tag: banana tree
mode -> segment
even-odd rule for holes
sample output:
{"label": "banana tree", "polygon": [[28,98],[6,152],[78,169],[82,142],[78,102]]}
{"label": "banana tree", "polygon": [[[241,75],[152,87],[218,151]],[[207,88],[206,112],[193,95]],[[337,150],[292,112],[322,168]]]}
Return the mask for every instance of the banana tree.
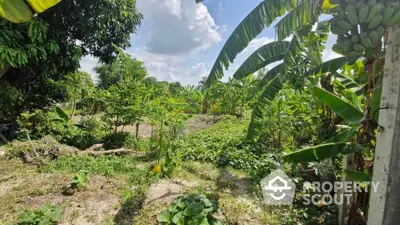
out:
{"label": "banana tree", "polygon": [[[33,15],[37,13],[41,13],[59,3],[62,0],[27,0],[28,6],[24,0],[0,0],[0,17],[1,17],[14,23],[21,23],[26,22],[32,19]],[[31,7],[33,10],[32,12]]]}

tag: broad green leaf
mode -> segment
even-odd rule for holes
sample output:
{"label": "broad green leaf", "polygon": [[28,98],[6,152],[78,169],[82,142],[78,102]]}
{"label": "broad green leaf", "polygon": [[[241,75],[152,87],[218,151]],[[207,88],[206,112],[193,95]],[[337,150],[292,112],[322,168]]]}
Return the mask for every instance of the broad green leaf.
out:
{"label": "broad green leaf", "polygon": [[289,162],[300,163],[310,162],[322,160],[335,157],[340,153],[344,155],[351,153],[357,152],[362,150],[362,146],[356,143],[328,143],[303,149],[289,154],[282,157],[284,160]]}
{"label": "broad green leaf", "polygon": [[357,124],[363,118],[363,114],[364,113],[359,110],[353,105],[347,101],[344,100],[325,90],[318,87],[314,86],[312,92],[313,90],[313,95],[317,97],[319,99],[338,115],[347,121],[348,121],[352,124]]}
{"label": "broad green leaf", "polygon": [[32,13],[29,8],[25,3],[23,0],[2,0],[0,3],[0,17],[1,17],[14,23],[21,23],[26,22],[32,19]]}
{"label": "broad green leaf", "polygon": [[260,128],[260,123],[259,125],[258,120],[262,118],[264,110],[276,96],[282,88],[283,87],[282,83],[278,74],[272,74],[268,75],[268,72],[267,74],[268,76],[275,76],[268,84],[268,85],[264,87],[264,89],[261,94],[258,98],[257,102],[254,107],[252,112],[251,121],[249,125],[247,137],[249,139],[254,139],[257,135]]}
{"label": "broad green leaf", "polygon": [[279,40],[283,40],[295,31],[303,26],[311,24],[312,21],[318,19],[318,14],[314,10],[319,7],[320,2],[316,0],[309,0],[305,1],[299,1],[300,4],[296,5],[294,9],[289,12],[281,19],[279,21],[275,26],[277,35]]}
{"label": "broad green leaf", "polygon": [[348,63],[349,61],[347,57],[339,57],[341,58],[337,58],[324,62],[316,67],[312,69],[305,74],[306,77],[318,74],[326,73],[329,72],[334,73]]}
{"label": "broad green leaf", "polygon": [[276,42],[269,43],[261,47],[248,57],[245,61],[235,73],[233,76],[236,79],[241,79],[265,67],[271,63],[278,61],[283,59],[284,54],[289,46],[290,42],[284,41],[278,41]]}
{"label": "broad green leaf", "polygon": [[211,218],[210,224],[213,225],[223,225],[222,222],[221,222],[218,220],[213,218],[212,220]]}
{"label": "broad green leaf", "polygon": [[351,170],[344,169],[344,174],[351,180],[357,182],[371,182],[372,180],[372,175],[363,172]]}
{"label": "broad green leaf", "polygon": [[[259,89],[261,94],[259,95],[252,112],[251,121],[249,125],[247,137],[250,140],[255,138],[258,134],[261,126],[258,121],[263,118],[263,111],[270,103],[275,97],[283,87],[283,82],[288,75],[289,68],[296,64],[296,57],[302,50],[299,40],[296,34],[295,34],[290,42],[284,57],[283,62],[272,69],[265,75],[260,83]],[[297,75],[297,73],[292,73],[289,75]]]}
{"label": "broad green leaf", "polygon": [[184,216],[182,211],[177,213],[173,216],[172,221],[173,223],[178,224],[182,224],[184,220]]}
{"label": "broad green leaf", "polygon": [[54,6],[60,2],[62,1],[60,0],[27,0],[27,1],[36,12],[41,13],[46,10]]}
{"label": "broad green leaf", "polygon": [[332,137],[324,141],[323,143],[332,143],[343,142],[347,141],[351,138],[356,134],[356,129],[352,128],[351,128],[349,129],[348,129],[339,133]]}
{"label": "broad green leaf", "polygon": [[195,202],[193,203],[187,207],[184,211],[184,215],[187,216],[192,216],[197,214],[203,210],[204,208],[204,207],[201,203]]}
{"label": "broad green leaf", "polygon": [[66,112],[59,107],[57,105],[56,109],[55,109],[58,116],[65,121],[69,121],[69,117]]}
{"label": "broad green leaf", "polygon": [[287,6],[286,1],[278,0],[264,0],[249,14],[243,20],[237,27],[233,32],[223,47],[216,60],[207,79],[206,84],[209,86],[216,81],[223,77],[223,70],[229,68],[230,63],[232,63],[238,54],[244,50],[252,40],[258,36],[265,28],[269,27],[276,18],[284,15],[286,11]]}
{"label": "broad green leaf", "polygon": [[171,214],[167,211],[165,212],[164,212],[158,215],[157,217],[157,221],[160,222],[170,222],[171,218]]}

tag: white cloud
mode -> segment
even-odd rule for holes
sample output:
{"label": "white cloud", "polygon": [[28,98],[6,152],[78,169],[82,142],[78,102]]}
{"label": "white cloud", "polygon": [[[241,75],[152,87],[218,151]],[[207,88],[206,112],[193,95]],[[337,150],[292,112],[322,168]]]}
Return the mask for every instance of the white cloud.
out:
{"label": "white cloud", "polygon": [[222,0],[219,4],[219,10],[222,11],[224,10],[223,4]]}
{"label": "white cloud", "polygon": [[205,49],[218,42],[221,41],[220,27],[216,25],[214,20],[208,11],[207,7],[202,4],[196,4],[195,1],[183,0],[138,0],[137,4],[140,11],[144,17],[143,26],[139,33],[146,36],[144,44],[149,52],[153,53],[171,55],[176,55],[190,53],[196,50],[200,50]]}
{"label": "white cloud", "polygon": [[82,71],[86,72],[90,74],[93,81],[96,82],[98,81],[97,76],[95,72],[94,73],[93,68],[97,66],[99,60],[91,56],[86,56],[82,58],[81,57],[80,64],[80,71]]}
{"label": "white cloud", "polygon": [[188,64],[188,60],[187,56],[182,56],[168,55],[153,53],[149,52],[145,50],[136,49],[129,52],[133,57],[139,60],[144,61],[146,69],[149,73],[150,76],[154,76],[160,80],[172,82],[179,82],[185,85],[197,84],[201,77],[209,74],[205,66],[205,62],[199,62],[193,61],[193,65],[184,66],[184,64]]}

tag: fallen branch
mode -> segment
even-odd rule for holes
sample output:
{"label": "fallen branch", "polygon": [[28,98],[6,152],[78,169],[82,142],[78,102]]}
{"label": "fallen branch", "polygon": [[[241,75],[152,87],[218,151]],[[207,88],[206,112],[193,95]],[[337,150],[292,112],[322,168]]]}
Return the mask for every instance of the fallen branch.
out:
{"label": "fallen branch", "polygon": [[88,155],[93,156],[110,155],[114,154],[117,155],[122,155],[136,153],[136,151],[125,149],[121,148],[123,149],[110,150],[96,151],[90,150],[82,151],[78,152],[78,155]]}
{"label": "fallen branch", "polygon": [[10,176],[2,177],[0,179],[0,183],[5,182],[15,177],[13,176],[15,175],[8,175]]}

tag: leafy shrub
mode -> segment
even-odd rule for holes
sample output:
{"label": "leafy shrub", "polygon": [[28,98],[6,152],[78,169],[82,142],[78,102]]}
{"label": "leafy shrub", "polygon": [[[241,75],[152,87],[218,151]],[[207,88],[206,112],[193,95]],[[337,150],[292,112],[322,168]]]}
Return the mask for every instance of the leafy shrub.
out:
{"label": "leafy shrub", "polygon": [[209,200],[205,195],[193,194],[189,194],[191,195],[182,196],[173,201],[167,210],[158,215],[157,220],[162,224],[169,225],[194,224],[192,225],[202,224],[219,225],[223,225],[220,221],[213,216],[219,212],[219,205],[217,201]]}
{"label": "leafy shrub", "polygon": [[78,188],[82,188],[86,187],[86,182],[88,174],[88,172],[84,170],[82,170],[78,172],[72,179],[71,185]]}
{"label": "leafy shrub", "polygon": [[100,143],[106,134],[106,130],[104,122],[101,121],[95,118],[87,118],[83,117],[78,125],[77,124],[75,129],[71,130],[67,133],[61,137],[63,143],[70,145],[83,150],[89,148],[95,144]]}
{"label": "leafy shrub", "polygon": [[189,160],[210,162],[220,166],[230,166],[236,169],[244,170],[250,173],[251,176],[256,177],[264,176],[276,168],[278,163],[273,151],[263,144],[259,142],[255,143],[245,141],[245,129],[247,125],[247,121],[237,119],[231,116],[229,117],[224,117],[215,125],[207,130],[190,135],[186,141],[179,148],[183,159]]}
{"label": "leafy shrub", "polygon": [[20,223],[19,221],[16,225],[56,225],[60,221],[62,216],[61,214],[61,210],[60,206],[58,206],[44,205],[43,207],[35,211],[27,211],[27,210],[22,213],[19,218]]}
{"label": "leafy shrub", "polygon": [[142,140],[137,138],[132,134],[128,132],[118,132],[116,133],[112,133],[108,135],[106,135],[103,139],[103,148],[107,150],[114,149],[123,148],[134,149],[140,151],[144,151],[149,149],[149,145],[148,141]]}
{"label": "leafy shrub", "polygon": [[158,179],[152,175],[151,171],[144,169],[139,169],[136,162],[137,158],[133,157],[106,156],[96,157],[96,158],[88,156],[60,156],[57,160],[53,161],[48,165],[40,169],[43,172],[66,171],[67,172],[77,173],[84,170],[91,174],[97,174],[102,175],[107,177],[111,177],[115,175],[121,175],[128,176],[131,183],[138,184],[149,184]]}
{"label": "leafy shrub", "polygon": [[103,140],[103,147],[108,150],[111,149],[116,149],[124,147],[129,147],[134,146],[135,141],[136,137],[127,132],[118,132],[116,133],[112,133],[108,135],[105,136]]}

